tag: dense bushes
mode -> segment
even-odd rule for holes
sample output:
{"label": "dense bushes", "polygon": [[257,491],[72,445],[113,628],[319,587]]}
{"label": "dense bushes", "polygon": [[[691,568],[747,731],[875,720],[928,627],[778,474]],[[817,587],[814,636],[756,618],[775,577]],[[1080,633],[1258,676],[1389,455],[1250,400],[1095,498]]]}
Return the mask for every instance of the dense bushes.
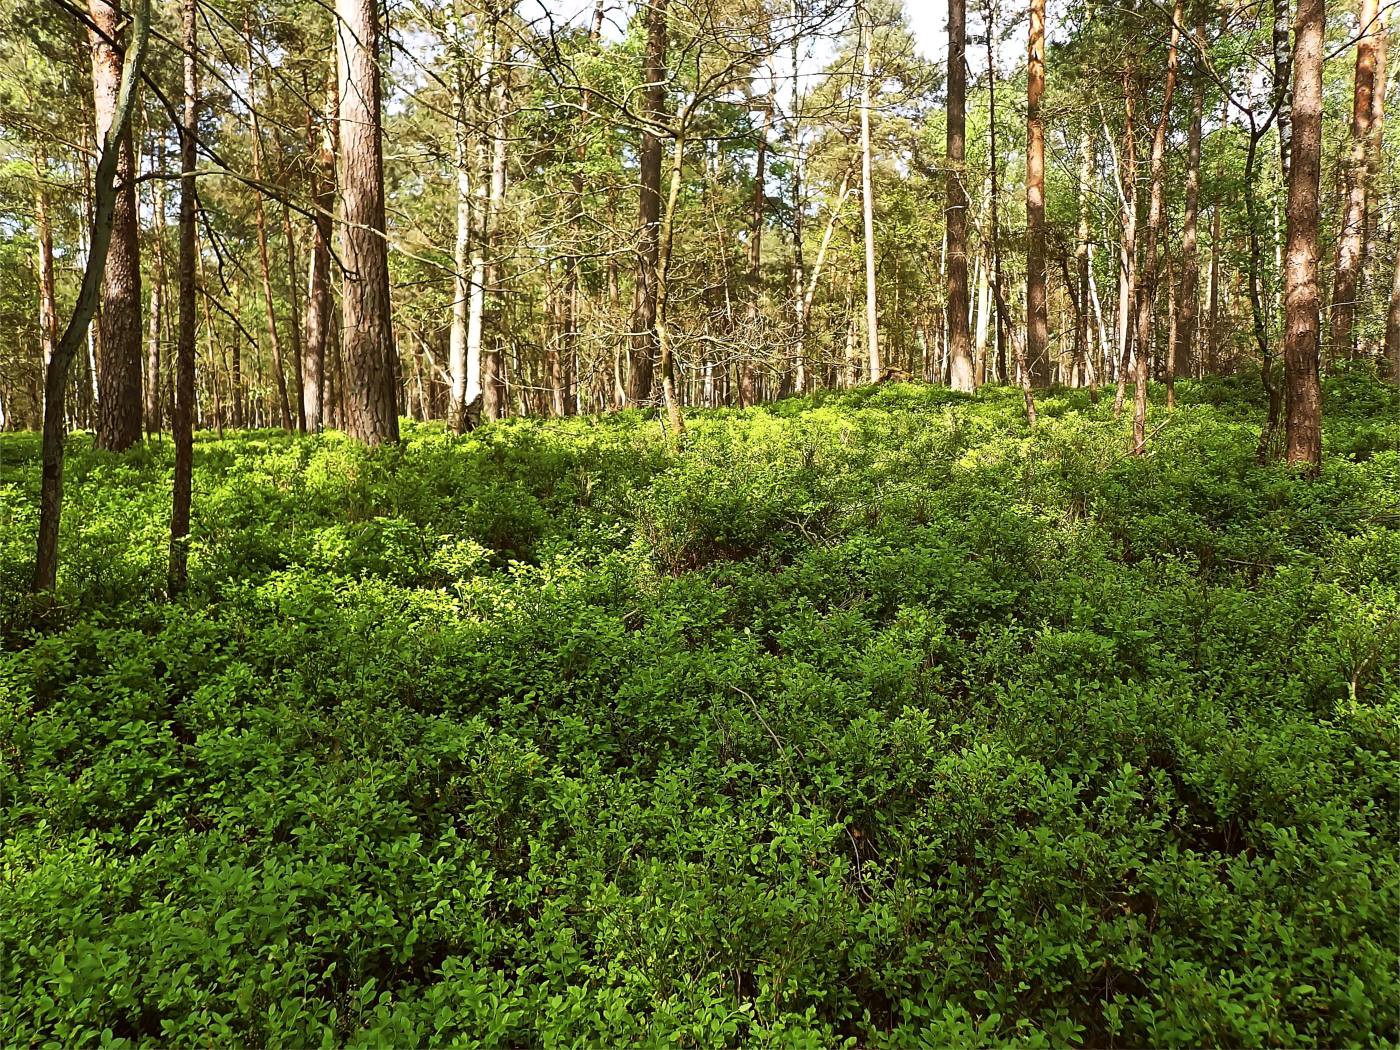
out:
{"label": "dense bushes", "polygon": [[1252,463],[1258,420],[1245,390],[1189,385],[1146,460],[1124,457],[1121,428],[1079,393],[1048,399],[1037,434],[1020,424],[1017,394],[891,387],[695,417],[692,448],[675,460],[645,417],[497,424],[463,440],[418,427],[403,447],[369,454],[335,437],[207,436],[199,445],[191,594],[175,606],[158,603],[170,456],[162,445],[114,459],[75,441],[59,600],[37,608],[21,596],[32,529],[36,445],[24,436],[0,441],[0,582],[7,653],[0,657],[0,1041],[402,1045],[423,1044],[967,1045],[1366,1046],[1396,1041],[1400,664],[1400,408],[1394,391],[1350,375],[1329,388],[1329,457],[1316,484]]}

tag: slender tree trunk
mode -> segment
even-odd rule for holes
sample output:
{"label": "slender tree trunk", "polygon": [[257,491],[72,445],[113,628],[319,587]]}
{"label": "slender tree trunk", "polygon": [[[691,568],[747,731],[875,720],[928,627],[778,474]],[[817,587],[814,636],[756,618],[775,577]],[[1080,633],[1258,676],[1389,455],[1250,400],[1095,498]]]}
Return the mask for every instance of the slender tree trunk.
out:
{"label": "slender tree trunk", "polygon": [[657,297],[656,341],[660,358],[663,398],[667,410],[672,442],[678,447],[684,432],[684,421],[675,381],[674,368],[674,356],[669,320],[669,272],[674,242],[676,210],[682,182],[685,140],[683,127],[677,129],[672,146],[669,187],[661,225],[656,277]]}
{"label": "slender tree trunk", "polygon": [[249,64],[248,85],[248,102],[250,117],[250,138],[253,181],[259,185],[254,194],[254,215],[266,325],[275,377],[282,428],[290,431],[294,425],[276,318],[275,305],[272,294],[264,201],[260,185],[263,179],[261,133],[257,94],[256,58],[253,43],[252,14],[251,7],[245,10],[244,35]]}
{"label": "slender tree trunk", "polygon": [[1090,273],[1090,219],[1089,204],[1093,188],[1094,159],[1093,152],[1093,138],[1086,120],[1080,128],[1079,212],[1076,236],[1076,280],[1078,291],[1075,338],[1075,352],[1077,361],[1090,390],[1092,403],[1098,402],[1097,373],[1089,347]]}
{"label": "slender tree trunk", "polygon": [[667,77],[666,58],[668,27],[667,0],[650,0],[647,18],[648,33],[644,71],[645,84],[644,97],[645,115],[651,126],[642,132],[639,156],[639,213],[638,260],[631,326],[630,368],[626,386],[627,402],[641,404],[651,397],[655,359],[660,349],[656,345],[657,284],[656,277],[658,263],[662,145],[658,126],[664,121]]}
{"label": "slender tree trunk", "polygon": [[[165,217],[165,186],[163,178],[156,178],[153,189],[152,228],[154,243],[155,277],[150,294],[144,392],[144,418],[148,437],[155,437],[162,430],[162,409],[160,383],[161,365],[161,344],[165,283],[164,251]],[[155,168],[164,168],[163,138],[157,144]]]}
{"label": "slender tree trunk", "polygon": [[[974,388],[973,364],[969,347],[968,314],[967,210],[968,203],[965,180],[966,38],[966,0],[950,0],[948,7],[948,87],[945,178],[946,182],[947,278],[949,384],[955,390],[971,393]],[[979,318],[979,346],[984,348],[985,319]]]}
{"label": "slender tree trunk", "polygon": [[[764,114],[756,146],[755,177],[748,254],[748,315],[751,333],[751,343],[755,348],[760,344],[759,325],[761,317],[760,308],[762,289],[761,261],[762,257],[762,235],[764,218],[767,141],[772,99],[763,101]],[[756,403],[754,356],[750,350],[740,364],[739,402],[741,407]]]}
{"label": "slender tree trunk", "polygon": [[382,164],[378,0],[335,0],[340,118],[340,184],[344,226],[342,233],[344,265],[341,338],[346,370],[347,430],[355,438],[371,445],[398,441],[398,361],[392,333]]}
{"label": "slender tree trunk", "polygon": [[874,383],[880,379],[882,372],[879,343],[874,234],[872,157],[870,122],[871,90],[873,75],[871,47],[874,28],[869,24],[868,13],[861,7],[863,70],[860,111],[862,169],[862,188],[866,307],[865,314],[866,345],[869,380]]}
{"label": "slender tree trunk", "polygon": [[1385,356],[1389,360],[1391,380],[1400,385],[1400,242],[1396,248],[1385,336]]}
{"label": "slender tree trunk", "polygon": [[449,338],[448,372],[449,376],[448,426],[453,433],[462,433],[466,427],[468,404],[480,397],[480,348],[478,342],[475,377],[469,373],[467,347],[473,289],[471,274],[473,259],[473,190],[468,79],[468,55],[465,37],[465,13],[460,0],[453,3],[454,43],[453,61],[454,157],[456,193],[452,321]]}
{"label": "slender tree trunk", "polygon": [[[1198,67],[1193,76],[1191,121],[1188,133],[1185,202],[1181,248],[1181,272],[1175,333],[1177,354],[1169,364],[1167,379],[1168,406],[1175,404],[1174,380],[1178,373],[1189,376],[1193,374],[1194,345],[1198,316],[1197,300],[1199,277],[1197,246],[1202,123],[1205,87],[1204,71]],[[1204,27],[1198,22],[1194,32],[1197,48],[1197,64],[1201,61],[1199,56],[1206,46]]]}
{"label": "slender tree trunk", "polygon": [[1370,166],[1368,162],[1378,59],[1385,36],[1379,31],[1378,0],[1360,0],[1358,11],[1361,36],[1357,46],[1349,159],[1345,171],[1341,225],[1338,239],[1330,318],[1331,353],[1335,356],[1354,356],[1356,351],[1355,326],[1361,271],[1366,252],[1366,219],[1368,204]]}
{"label": "slender tree trunk", "polygon": [[1141,455],[1146,452],[1146,424],[1149,369],[1149,352],[1161,261],[1158,257],[1158,241],[1165,211],[1165,150],[1177,73],[1177,63],[1182,2],[1177,0],[1172,17],[1162,106],[1154,132],[1149,161],[1149,209],[1137,296],[1135,383],[1135,400],[1132,454]]}
{"label": "slender tree trunk", "polygon": [[315,211],[307,287],[302,385],[302,400],[306,430],[314,434],[323,426],[325,403],[326,353],[331,334],[332,318],[332,293],[330,281],[331,248],[333,231],[332,214],[335,200],[338,111],[338,84],[332,68],[327,78],[325,107],[323,115],[319,148],[315,150],[310,103],[307,110],[307,149],[318,158],[312,174],[312,194]]}
{"label": "slender tree trunk", "polygon": [[[121,141],[117,178],[118,194],[102,289],[96,373],[98,394],[97,447],[120,452],[140,440],[142,429],[142,345],[140,263],[134,156],[129,125]],[[89,41],[91,49],[97,140],[105,140],[107,128],[112,124],[122,67],[121,30],[125,17],[113,0],[89,0]]]}
{"label": "slender tree trunk", "polygon": [[1272,15],[1271,36],[1273,72],[1271,94],[1271,101],[1276,112],[1275,120],[1278,130],[1281,170],[1285,182],[1289,179],[1292,130],[1292,90],[1290,86],[1292,54],[1289,33],[1289,0],[1272,0]]}
{"label": "slender tree trunk", "polygon": [[39,332],[42,361],[46,376],[59,338],[55,286],[53,236],[48,211],[48,159],[41,153],[36,153],[34,163],[36,176],[35,187],[35,220],[37,248],[37,272],[39,299]]}
{"label": "slender tree trunk", "polygon": [[491,48],[493,52],[491,91],[490,148],[491,165],[486,212],[487,221],[485,233],[487,260],[485,269],[486,303],[493,315],[492,338],[482,354],[483,390],[482,414],[487,419],[504,418],[509,409],[505,372],[506,322],[502,291],[504,284],[504,262],[501,247],[502,225],[501,221],[506,189],[507,170],[506,163],[506,111],[508,103],[509,71],[503,67],[500,54],[499,21],[493,21]]}
{"label": "slender tree trunk", "polygon": [[1321,149],[1323,38],[1325,23],[1324,0],[1298,0],[1293,61],[1293,121],[1288,200],[1288,230],[1285,266],[1285,318],[1284,353],[1287,400],[1287,460],[1315,476],[1321,465],[1322,404],[1319,377],[1318,215]]}
{"label": "slender tree trunk", "polygon": [[1113,409],[1115,419],[1121,416],[1125,400],[1128,368],[1133,347],[1133,331],[1129,321],[1137,283],[1137,162],[1135,120],[1135,101],[1136,87],[1131,70],[1124,73],[1125,109],[1125,126],[1123,159],[1119,190],[1122,213],[1122,232],[1120,246],[1120,271],[1118,313],[1119,357],[1117,372],[1117,386]]}
{"label": "slender tree trunk", "polygon": [[[122,191],[116,186],[124,145],[130,172],[129,130],[137,83],[148,42],[150,18],[149,0],[139,0],[129,31],[126,49],[100,137],[101,153],[94,181],[94,210],[89,239],[89,253],[74,311],[51,357],[45,375],[44,415],[41,452],[41,479],[35,568],[31,586],[35,594],[55,588],[62,507],[65,424],[64,400],[71,363],[81,345],[98,304],[100,288],[106,281],[109,247],[112,240],[119,200],[123,192],[135,192],[129,180]],[[139,437],[139,394],[135,402],[137,435]],[[139,392],[140,364],[138,340],[137,385]]]}
{"label": "slender tree trunk", "polygon": [[996,40],[997,36],[996,3],[990,2],[985,11],[987,26],[985,38],[987,56],[989,183],[989,238],[991,269],[990,280],[996,321],[993,325],[997,367],[1002,381],[1007,379],[1005,336],[1011,320],[1006,313],[1001,277],[1002,277],[999,220],[999,165],[997,143],[997,110],[996,105],[997,61]]}
{"label": "slender tree trunk", "polygon": [[1043,387],[1049,384],[1048,316],[1046,286],[1044,165],[1044,130],[1040,109],[1045,86],[1045,0],[1030,0],[1030,24],[1028,42],[1026,193],[1027,211],[1027,288],[1026,353],[1032,386]]}
{"label": "slender tree trunk", "polygon": [[187,580],[188,536],[191,517],[195,380],[196,309],[196,252],[195,195],[196,137],[198,122],[197,31],[196,0],[183,0],[181,6],[184,94],[180,139],[181,149],[178,279],[178,323],[172,427],[175,449],[175,463],[172,496],[171,537],[167,589],[172,596],[182,592]]}

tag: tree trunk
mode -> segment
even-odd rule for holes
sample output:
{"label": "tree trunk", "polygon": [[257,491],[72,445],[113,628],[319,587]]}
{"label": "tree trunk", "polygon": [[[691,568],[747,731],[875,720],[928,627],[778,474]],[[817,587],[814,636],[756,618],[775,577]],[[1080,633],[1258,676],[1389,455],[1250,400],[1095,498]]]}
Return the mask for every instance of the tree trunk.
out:
{"label": "tree trunk", "polygon": [[1162,105],[1152,142],[1149,167],[1149,209],[1137,296],[1135,383],[1135,401],[1133,425],[1133,455],[1143,455],[1146,450],[1146,425],[1149,360],[1153,316],[1161,262],[1158,257],[1158,240],[1165,210],[1165,150],[1177,73],[1177,62],[1182,2],[1177,0],[1173,11]]}
{"label": "tree trunk", "polygon": [[1032,387],[1048,386],[1050,372],[1048,349],[1048,317],[1046,287],[1044,168],[1044,130],[1040,109],[1045,86],[1045,0],[1030,0],[1030,22],[1028,42],[1026,196],[1027,204],[1026,354]]}
{"label": "tree trunk", "polygon": [[1368,204],[1370,166],[1368,162],[1378,59],[1384,36],[1379,30],[1378,0],[1360,0],[1358,11],[1361,36],[1357,46],[1349,158],[1346,167],[1331,305],[1330,329],[1331,353],[1335,356],[1354,357],[1356,349],[1355,326],[1361,271],[1366,252],[1366,219]]}
{"label": "tree trunk", "polygon": [[879,344],[874,233],[872,159],[870,124],[871,86],[873,75],[871,48],[874,28],[869,24],[868,13],[862,8],[858,10],[862,21],[862,51],[863,69],[860,114],[862,171],[862,187],[865,279],[865,322],[868,374],[871,382],[879,381],[882,373]]}
{"label": "tree trunk", "polygon": [[651,397],[655,359],[659,349],[656,345],[657,283],[656,278],[659,250],[660,187],[662,160],[662,145],[658,127],[664,120],[667,74],[665,69],[668,29],[667,0],[651,0],[647,17],[647,40],[644,71],[644,101],[645,115],[650,124],[642,133],[639,154],[639,215],[638,260],[631,325],[630,369],[626,385],[626,400],[633,404],[643,403]]}
{"label": "tree trunk", "polygon": [[676,210],[682,182],[685,139],[682,128],[677,129],[672,149],[668,196],[661,223],[656,278],[657,300],[656,330],[655,335],[660,357],[663,399],[668,413],[671,440],[677,448],[684,434],[684,422],[674,376],[674,356],[669,321],[669,272],[674,242]]}
{"label": "tree trunk", "polygon": [[325,403],[326,355],[332,321],[332,293],[330,281],[331,246],[333,231],[332,212],[335,200],[337,139],[338,135],[338,84],[332,68],[328,73],[319,149],[315,149],[310,102],[307,109],[307,150],[317,158],[311,179],[314,214],[312,250],[310,254],[304,329],[302,400],[306,430],[313,434],[323,427]]}
{"label": "tree trunk", "polygon": [[1126,395],[1127,372],[1133,347],[1133,330],[1128,321],[1138,279],[1136,241],[1137,237],[1137,202],[1136,195],[1137,161],[1135,123],[1135,101],[1136,85],[1131,71],[1126,71],[1123,78],[1125,97],[1125,126],[1122,171],[1118,186],[1121,208],[1120,271],[1118,309],[1119,360],[1117,370],[1117,386],[1113,409],[1115,418],[1121,417]]}
{"label": "tree trunk", "polygon": [[58,338],[52,229],[48,215],[48,168],[46,156],[37,152],[34,162],[36,176],[35,189],[35,221],[38,252],[37,271],[39,302],[39,331],[42,363],[45,375],[49,369]]}
{"label": "tree trunk", "polygon": [[484,231],[486,258],[484,277],[483,322],[485,309],[489,306],[493,317],[492,339],[481,355],[483,378],[482,416],[487,419],[505,418],[508,408],[505,366],[506,333],[502,289],[504,282],[503,254],[500,245],[502,228],[500,220],[506,191],[506,116],[509,76],[502,68],[498,25],[493,21],[491,49],[493,57],[491,68],[493,78],[490,82],[490,167],[489,190],[485,208],[486,223]]}
{"label": "tree trunk", "polygon": [[1385,336],[1385,353],[1390,365],[1391,380],[1400,385],[1400,244],[1397,244],[1392,279],[1390,299]]}
{"label": "tree trunk", "polygon": [[1288,228],[1285,267],[1285,317],[1284,354],[1287,401],[1286,425],[1288,462],[1314,476],[1320,468],[1321,454],[1322,409],[1319,370],[1318,221],[1321,144],[1323,39],[1325,24],[1324,0],[1298,0],[1293,61],[1293,121],[1288,194]]}
{"label": "tree trunk", "polygon": [[1193,76],[1191,120],[1188,132],[1185,204],[1181,247],[1182,251],[1180,284],[1177,296],[1178,304],[1175,336],[1176,355],[1168,362],[1167,395],[1169,407],[1175,403],[1174,381],[1178,373],[1189,376],[1193,373],[1194,342],[1198,316],[1197,298],[1199,279],[1199,266],[1197,254],[1201,140],[1205,85],[1204,71],[1199,65],[1206,43],[1204,28],[1199,22],[1194,31],[1197,48],[1197,67]]}
{"label": "tree trunk", "polygon": [[[762,236],[764,219],[766,164],[771,99],[763,102],[763,118],[756,146],[755,175],[748,255],[748,312],[752,346],[757,347],[761,342],[758,329],[761,316],[760,307],[762,292],[761,262],[762,258]],[[751,350],[741,362],[739,399],[740,407],[755,404],[754,359]]]}
{"label": "tree trunk", "polygon": [[1076,236],[1076,281],[1078,290],[1075,337],[1075,354],[1081,377],[1090,388],[1091,401],[1098,402],[1097,374],[1089,347],[1090,271],[1090,222],[1089,203],[1093,188],[1094,159],[1093,152],[1093,138],[1086,120],[1080,128],[1079,212]]}
{"label": "tree trunk", "polygon": [[465,38],[465,16],[460,0],[453,3],[454,43],[453,60],[454,152],[456,198],[453,267],[453,303],[448,355],[449,391],[447,422],[452,433],[462,433],[466,427],[468,406],[480,397],[480,347],[478,341],[474,373],[469,369],[468,342],[473,284],[471,273],[473,259],[473,199],[468,81],[468,56]]}
{"label": "tree trunk", "polygon": [[197,161],[195,145],[198,123],[197,34],[196,0],[182,0],[184,97],[181,130],[181,164],[178,277],[178,331],[176,347],[174,410],[172,420],[175,455],[171,524],[171,538],[167,590],[172,596],[184,590],[187,579],[188,536],[191,515],[195,381],[196,309],[196,279],[195,168]]}
{"label": "tree trunk", "polygon": [[[111,451],[123,451],[141,439],[142,427],[142,349],[140,263],[134,156],[129,125],[122,136],[117,174],[117,199],[102,288],[96,368],[98,398],[96,446]],[[102,142],[113,121],[122,68],[122,52],[119,29],[125,19],[113,0],[89,0],[89,28],[97,139]]]}
{"label": "tree trunk", "polygon": [[[966,0],[950,0],[948,8],[948,86],[945,178],[946,182],[947,282],[949,385],[955,390],[971,393],[974,388],[973,364],[969,345],[968,307],[967,216],[968,201],[965,180],[966,38]],[[985,348],[985,318],[978,317],[978,347]]]}
{"label": "tree trunk", "polygon": [[[65,426],[64,403],[70,367],[98,305],[100,286],[106,283],[108,255],[114,229],[119,197],[125,192],[135,193],[129,180],[122,191],[115,186],[124,151],[130,171],[130,121],[134,106],[136,87],[148,40],[150,16],[149,0],[140,0],[133,16],[126,49],[101,135],[101,153],[94,181],[94,208],[89,240],[89,253],[74,311],[50,359],[45,375],[44,414],[41,453],[41,479],[35,568],[31,588],[35,594],[55,589],[62,506]],[[137,438],[140,426],[140,364],[138,339],[136,417]]]}
{"label": "tree trunk", "polygon": [[340,184],[344,226],[342,232],[344,265],[341,338],[346,370],[346,428],[352,437],[371,445],[398,441],[398,361],[393,338],[387,252],[380,113],[379,28],[377,0],[336,0],[337,54],[339,83],[340,153]]}
{"label": "tree trunk", "polygon": [[292,430],[292,413],[277,327],[270,274],[265,211],[262,188],[263,173],[260,120],[256,90],[256,60],[253,42],[252,15],[251,8],[246,9],[243,29],[248,60],[248,103],[250,119],[250,140],[252,177],[255,184],[254,199],[254,216],[266,326],[273,363],[282,429]]}
{"label": "tree trunk", "polygon": [[[1272,15],[1271,36],[1273,72],[1271,94],[1271,101],[1276,113],[1280,154],[1281,171],[1285,182],[1289,179],[1292,129],[1292,90],[1290,86],[1290,76],[1292,59],[1289,35],[1289,0],[1272,0]],[[1226,105],[1228,113],[1228,99]]]}

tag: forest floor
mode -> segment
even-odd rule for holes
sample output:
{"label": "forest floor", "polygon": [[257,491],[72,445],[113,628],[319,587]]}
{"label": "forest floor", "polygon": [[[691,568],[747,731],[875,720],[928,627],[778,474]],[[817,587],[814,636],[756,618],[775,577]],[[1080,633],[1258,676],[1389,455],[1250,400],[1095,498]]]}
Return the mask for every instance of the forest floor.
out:
{"label": "forest floor", "polygon": [[692,415],[690,448],[671,456],[653,413],[561,421],[511,420],[453,440],[437,426],[409,426],[403,446],[368,453],[339,436],[200,435],[190,592],[174,605],[161,601],[172,454],[167,441],[114,458],[73,439],[58,598],[39,608],[24,597],[36,518],[37,438],[0,438],[0,1043],[480,1045],[1088,1046],[1371,1046],[1399,1039],[1396,918],[1400,904],[1400,395],[1351,374],[1327,381],[1326,463],[1316,483],[1253,462],[1261,415],[1257,383],[1185,383],[1175,412],[1154,405],[1151,456],[1125,456],[1126,424],[1076,390],[1043,397],[1035,434],[1021,420],[1018,391],[891,386]]}

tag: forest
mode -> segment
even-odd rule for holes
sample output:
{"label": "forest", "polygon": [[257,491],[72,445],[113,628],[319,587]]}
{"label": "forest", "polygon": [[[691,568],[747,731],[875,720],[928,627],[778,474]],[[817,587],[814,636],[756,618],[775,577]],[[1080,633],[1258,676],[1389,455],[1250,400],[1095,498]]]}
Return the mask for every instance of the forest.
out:
{"label": "forest", "polygon": [[1400,96],[1399,0],[329,0],[0,0],[0,1046],[1384,1047],[1400,1043],[1400,132],[1385,103]]}

